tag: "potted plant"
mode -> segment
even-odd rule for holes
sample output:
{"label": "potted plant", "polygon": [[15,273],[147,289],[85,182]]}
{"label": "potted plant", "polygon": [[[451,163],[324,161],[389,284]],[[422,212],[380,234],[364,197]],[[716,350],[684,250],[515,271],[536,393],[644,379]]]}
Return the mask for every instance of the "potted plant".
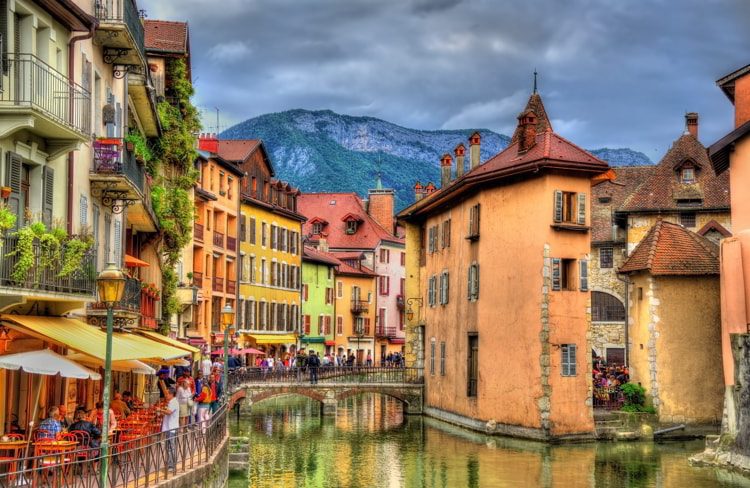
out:
{"label": "potted plant", "polygon": [[12,191],[12,188],[8,186],[3,186],[1,187],[0,188],[0,196],[4,199],[8,199]]}

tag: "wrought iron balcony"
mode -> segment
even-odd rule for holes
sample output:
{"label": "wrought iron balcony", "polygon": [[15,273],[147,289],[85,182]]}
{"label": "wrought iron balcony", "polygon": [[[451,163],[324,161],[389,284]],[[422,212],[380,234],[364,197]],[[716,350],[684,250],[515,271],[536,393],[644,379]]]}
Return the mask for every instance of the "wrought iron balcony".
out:
{"label": "wrought iron balcony", "polygon": [[[113,309],[116,326],[121,328],[138,327],[155,329],[157,324],[155,301],[159,301],[158,294],[143,286],[142,282],[136,278],[128,277],[125,286],[125,290],[122,299],[114,305]],[[87,305],[87,312],[88,322],[94,325],[105,326],[106,308],[105,303],[95,302]]]}
{"label": "wrought iron balcony", "polygon": [[[36,117],[32,126],[28,127],[30,131],[49,140],[73,141],[86,141],[91,135],[91,98],[88,91],[32,54],[20,53],[7,53],[0,62],[3,74],[0,78],[0,114],[5,115],[28,113]],[[63,144],[51,144],[47,151],[51,154],[51,158],[75,148]]]}
{"label": "wrought iron balcony", "polygon": [[94,0],[94,13],[100,24],[96,30],[95,39],[104,49],[104,59],[106,63],[116,65],[144,65],[146,60],[144,27],[135,0]]}
{"label": "wrought iron balcony", "polygon": [[397,307],[400,310],[404,310],[405,304],[403,295],[397,295],[396,299]]}
{"label": "wrought iron balcony", "polygon": [[351,300],[351,313],[356,314],[368,313],[369,308],[369,304],[367,300]]}
{"label": "wrought iron balcony", "polygon": [[236,281],[234,280],[226,280],[226,293],[229,294],[235,294],[236,292]]}
{"label": "wrought iron balcony", "polygon": [[93,195],[101,198],[103,204],[117,212],[121,211],[124,207],[132,205],[138,201],[142,201],[145,190],[145,168],[136,160],[134,152],[126,150],[123,139],[117,138],[98,139],[93,143],[94,153],[93,167],[90,173],[90,178]]}
{"label": "wrought iron balcony", "polygon": [[202,224],[196,223],[194,225],[194,240],[198,241],[203,242],[204,236],[204,227]]}
{"label": "wrought iron balcony", "polygon": [[213,234],[213,245],[216,247],[224,248],[224,234],[219,232],[214,231]]}
{"label": "wrought iron balcony", "polygon": [[18,263],[22,258],[21,254],[17,253],[19,237],[13,236],[7,236],[2,239],[2,247],[0,251],[0,294],[8,295],[14,293],[8,289],[17,290],[20,294],[35,295],[61,294],[74,295],[78,299],[94,299],[96,291],[96,253],[94,248],[85,254],[78,269],[65,276],[61,276],[65,261],[66,245],[62,246],[60,257],[51,256],[44,248],[39,240],[35,240],[32,244],[32,265],[24,272]]}
{"label": "wrought iron balcony", "polygon": [[397,327],[385,327],[378,325],[375,329],[375,333],[376,337],[385,338],[392,338],[397,336]]}
{"label": "wrought iron balcony", "polygon": [[226,236],[226,246],[227,250],[231,251],[236,252],[237,248],[237,241],[236,237]]}

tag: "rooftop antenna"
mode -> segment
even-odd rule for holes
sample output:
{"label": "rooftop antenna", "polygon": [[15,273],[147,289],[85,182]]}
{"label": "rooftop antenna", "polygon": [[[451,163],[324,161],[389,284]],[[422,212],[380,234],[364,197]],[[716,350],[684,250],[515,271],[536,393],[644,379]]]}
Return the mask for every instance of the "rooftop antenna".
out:
{"label": "rooftop antenna", "polygon": [[538,72],[537,74],[536,68],[533,73],[534,78],[533,79],[533,94],[536,94],[537,92],[537,78]]}
{"label": "rooftop antenna", "polygon": [[376,188],[377,190],[381,190],[382,189],[381,170],[381,157],[382,155],[379,151],[378,155],[377,174],[376,184]]}
{"label": "rooftop antenna", "polygon": [[216,115],[216,133],[219,133],[220,131],[220,127],[219,122],[220,124],[220,111],[218,107],[215,107]]}

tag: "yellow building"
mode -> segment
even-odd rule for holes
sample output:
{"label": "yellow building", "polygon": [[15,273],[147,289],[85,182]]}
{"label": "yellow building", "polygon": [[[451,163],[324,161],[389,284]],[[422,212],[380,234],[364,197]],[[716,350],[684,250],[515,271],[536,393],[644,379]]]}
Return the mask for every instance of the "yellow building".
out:
{"label": "yellow building", "polygon": [[342,257],[335,274],[335,308],[336,312],[335,329],[336,355],[350,357],[354,354],[357,364],[364,364],[368,357],[374,361],[374,328],[376,313],[375,291],[377,274],[362,264],[363,255],[358,258]]}
{"label": "yellow building", "polygon": [[219,140],[219,155],[238,166],[245,175],[241,188],[241,212],[239,224],[240,253],[239,258],[239,298],[237,310],[239,329],[242,335],[239,344],[265,351],[270,356],[279,358],[296,351],[300,319],[301,297],[301,227],[304,217],[297,212],[297,198],[299,191],[286,183],[275,179],[273,166],[261,140]]}

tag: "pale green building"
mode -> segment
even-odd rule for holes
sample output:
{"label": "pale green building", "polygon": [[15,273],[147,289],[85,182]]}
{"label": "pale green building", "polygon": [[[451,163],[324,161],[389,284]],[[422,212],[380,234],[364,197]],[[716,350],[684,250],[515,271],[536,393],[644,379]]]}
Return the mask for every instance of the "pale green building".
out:
{"label": "pale green building", "polygon": [[306,246],[303,250],[302,263],[302,316],[300,336],[301,348],[315,350],[321,357],[327,353],[335,354],[335,346],[334,337],[336,324],[335,323],[334,270],[341,262],[332,255]]}

